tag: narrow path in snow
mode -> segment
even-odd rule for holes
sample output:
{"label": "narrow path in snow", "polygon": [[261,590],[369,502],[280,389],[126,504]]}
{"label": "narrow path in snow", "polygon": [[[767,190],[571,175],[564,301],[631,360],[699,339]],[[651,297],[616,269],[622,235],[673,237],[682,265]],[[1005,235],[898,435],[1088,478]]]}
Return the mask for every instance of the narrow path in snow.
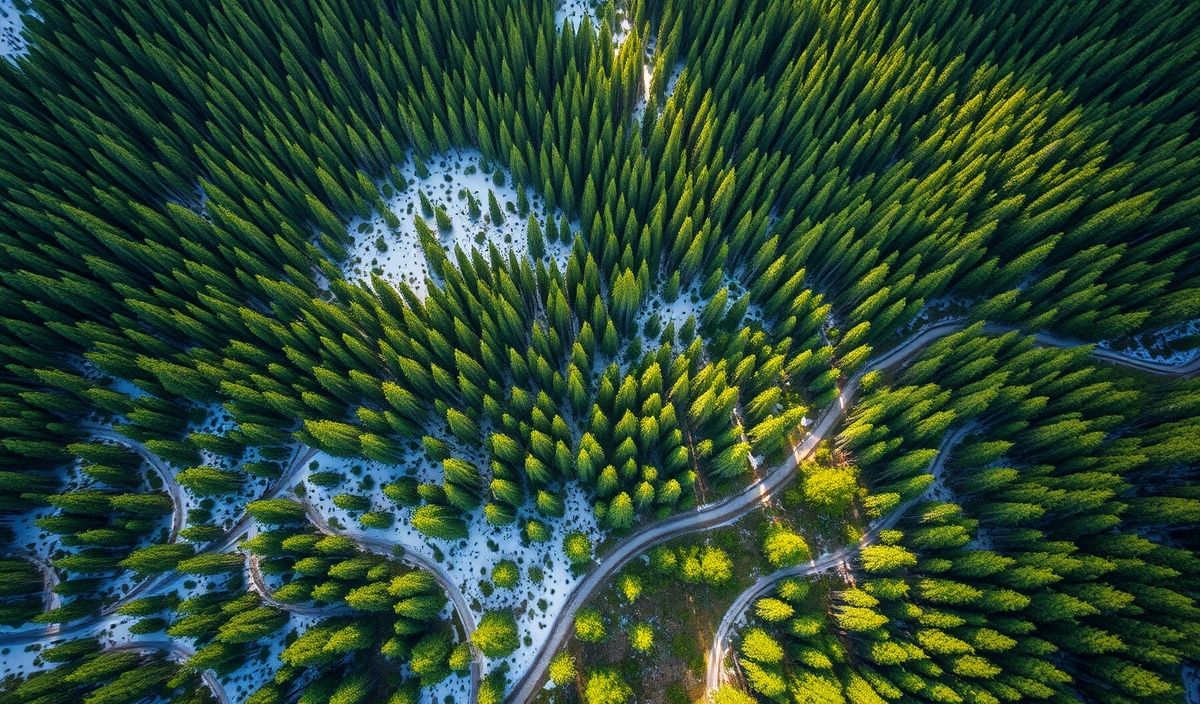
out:
{"label": "narrow path in snow", "polygon": [[[104,607],[96,614],[64,624],[52,624],[0,633],[0,646],[22,646],[52,638],[85,635],[112,617],[121,606],[143,596],[171,586],[185,576],[172,570],[141,581],[120,597]],[[95,436],[123,444],[137,452],[163,476],[165,486],[174,486],[180,493],[170,492],[175,506],[175,523],[179,523],[186,514],[183,509],[182,492],[167,464],[139,443],[125,437],[110,428],[93,424],[84,424],[83,429]],[[290,485],[295,477],[318,451],[299,445],[295,455],[281,474],[265,491],[261,499],[276,498]],[[222,537],[201,548],[201,552],[208,551],[222,552],[228,550],[251,529],[255,522],[248,513],[244,513]],[[171,543],[179,532],[173,529]]]}
{"label": "narrow path in snow", "polygon": [[89,423],[81,426],[85,431],[91,434],[92,438],[106,440],[125,447],[133,451],[158,474],[171,499],[173,507],[171,528],[167,542],[175,543],[186,521],[185,500],[182,488],[178,483],[174,473],[166,463],[142,443],[117,432],[109,427]]}
{"label": "narrow path in snow", "polygon": [[[419,569],[424,569],[433,575],[450,600],[462,626],[461,641],[469,644],[476,629],[474,617],[461,591],[441,564],[401,544],[345,530],[334,530],[325,518],[306,497],[301,497],[300,501],[310,522],[321,532],[327,535],[338,535],[352,539],[365,550],[387,557],[397,559]],[[482,678],[484,662],[482,655],[474,646],[470,645],[472,658],[470,667],[471,683],[469,702],[476,702]],[[396,555],[397,549],[401,551],[401,555]]]}
{"label": "narrow path in snow", "polygon": [[[786,459],[738,493],[719,501],[698,507],[694,511],[644,526],[618,543],[576,587],[565,603],[532,665],[517,682],[505,701],[514,704],[528,701],[540,689],[551,659],[569,638],[575,613],[609,578],[630,561],[654,545],[688,533],[709,530],[731,524],[748,512],[768,502],[770,498],[792,479],[798,467],[832,431],[851,406],[862,379],[867,373],[894,368],[937,340],[964,329],[969,324],[961,318],[929,324],[889,351],[869,361],[850,378],[837,397],[823,412],[806,437],[796,445]],[[1093,347],[1091,352],[1097,359],[1155,374],[1180,378],[1191,378],[1200,373],[1200,357],[1184,365],[1174,365],[1135,358],[1122,353]],[[1087,344],[1048,333],[1039,333],[1034,336],[1037,343],[1046,346],[1069,348]],[[1012,326],[987,324],[983,331],[989,334],[1002,334],[1021,330]]]}
{"label": "narrow path in snow", "polygon": [[43,611],[50,611],[59,607],[61,603],[61,598],[54,590],[60,582],[59,576],[51,564],[45,559],[33,552],[27,551],[21,551],[16,555],[36,565],[43,576]]}
{"label": "narrow path in snow", "polygon": [[319,617],[330,617],[345,616],[354,613],[350,606],[336,604],[316,605],[308,605],[287,603],[276,600],[266,582],[261,570],[261,561],[258,555],[247,553],[245,573],[248,590],[259,595],[264,603],[284,611],[306,616]]}

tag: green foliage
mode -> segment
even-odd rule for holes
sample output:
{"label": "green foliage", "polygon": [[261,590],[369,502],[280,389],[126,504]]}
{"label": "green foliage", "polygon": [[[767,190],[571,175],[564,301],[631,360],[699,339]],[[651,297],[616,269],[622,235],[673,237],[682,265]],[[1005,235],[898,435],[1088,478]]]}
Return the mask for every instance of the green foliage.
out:
{"label": "green foliage", "polygon": [[768,531],[763,543],[763,552],[771,566],[775,569],[780,569],[797,565],[809,559],[811,555],[807,544],[801,536],[791,531],[778,527]]}
{"label": "green foliage", "polygon": [[576,612],[574,626],[576,637],[587,643],[595,643],[604,640],[607,634],[601,614],[598,610],[591,608],[582,608]]}
{"label": "green foliage", "polygon": [[503,657],[513,652],[519,646],[517,627],[513,614],[509,611],[488,611],[480,620],[475,631],[472,635],[472,642],[483,654],[489,657]]}
{"label": "green foliage", "polygon": [[563,547],[564,553],[571,564],[575,566],[581,566],[590,562],[592,558],[592,546],[590,541],[585,534],[573,532],[565,536],[563,542]]}
{"label": "green foliage", "polygon": [[515,562],[511,560],[502,560],[493,567],[492,574],[492,582],[499,588],[510,589],[516,586],[519,580],[520,576],[519,570]]}
{"label": "green foliage", "polygon": [[[387,476],[384,493],[425,536],[457,542],[480,505],[491,526],[520,522],[530,540],[549,539],[548,518],[565,514],[565,483],[579,483],[604,528],[620,532],[736,491],[777,464],[871,359],[942,314],[1166,353],[1196,344],[1154,332],[1198,317],[1196,3],[1058,3],[1035,12],[1014,0],[979,3],[618,3],[594,23],[560,25],[554,3],[210,3],[40,2],[22,31],[34,51],[0,67],[6,100],[0,105],[0,508],[15,526],[41,506],[35,526],[55,535],[62,607],[38,616],[39,575],[11,544],[0,564],[0,622],[63,622],[92,615],[122,568],[140,577],[180,570],[227,582],[230,554],[194,550],[242,523],[213,511],[212,497],[240,494],[248,477],[281,480],[245,509],[263,530],[248,542],[287,598],[358,604],[381,619],[367,646],[355,620],[320,621],[286,646],[283,669],[251,701],[407,701],[448,674],[455,645],[430,616],[437,590],[360,554],[349,538],[310,540],[290,472],[295,442],[338,456],[398,465],[419,439],[447,479],[440,485]],[[1179,665],[1195,658],[1196,387],[1105,371],[1081,350],[1053,351],[979,325],[935,344],[909,363],[866,375],[826,455],[802,468],[799,525],[839,537],[893,516],[899,521],[851,560],[855,587],[781,588],[755,611],[786,646],[782,663],[746,660],[745,681],[763,697],[859,701],[1180,700]],[[196,701],[195,670],[235,671],[276,618],[218,588],[215,599],[156,611],[199,649],[184,671],[155,655],[67,653],[58,669],[3,686],[4,701]],[[387,200],[415,187],[414,228],[430,274],[428,281],[349,281],[345,273],[358,244],[346,224],[379,218],[398,235],[402,224]],[[487,207],[466,195],[479,246],[450,251],[425,219],[450,230],[436,166],[454,149],[478,149],[496,188],[514,183],[516,208],[489,190]],[[733,561],[717,547],[653,553],[652,570],[693,583],[729,584]],[[809,551],[797,535],[767,534],[762,548],[772,568],[804,562]],[[516,211],[532,258],[518,257],[483,239]],[[391,525],[359,486],[334,496],[369,529]],[[584,678],[587,701],[625,701],[629,690],[608,670]],[[377,656],[407,663],[416,681],[367,676]],[[197,499],[180,533],[170,476]],[[586,537],[566,536],[563,551],[580,570],[591,560]],[[487,679],[479,698],[503,696],[503,675]],[[337,478],[316,471],[307,487],[333,488]],[[548,260],[546,242],[563,242],[571,254]],[[941,443],[963,428],[971,432],[956,448]]]}
{"label": "green foliage", "polygon": [[584,701],[588,704],[624,704],[632,699],[633,691],[615,670],[604,669],[595,672],[588,676],[584,692]]}
{"label": "green foliage", "polygon": [[636,652],[643,653],[648,653],[653,649],[654,643],[654,629],[649,623],[639,623],[633,625],[628,634],[630,645]]}
{"label": "green foliage", "polygon": [[551,681],[556,685],[561,687],[574,683],[576,676],[576,667],[574,659],[568,652],[562,651],[555,655],[550,662],[548,670],[548,675]]}

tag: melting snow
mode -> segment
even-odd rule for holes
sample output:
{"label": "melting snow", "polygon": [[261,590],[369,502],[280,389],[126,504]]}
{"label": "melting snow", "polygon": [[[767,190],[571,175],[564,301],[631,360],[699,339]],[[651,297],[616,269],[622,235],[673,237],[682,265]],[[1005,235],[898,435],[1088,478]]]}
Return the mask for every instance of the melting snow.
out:
{"label": "melting snow", "polygon": [[[428,176],[418,177],[415,161],[411,159],[398,171],[407,183],[405,189],[390,196],[386,204],[400,222],[399,228],[391,229],[380,212],[367,221],[357,217],[349,223],[349,231],[354,240],[343,268],[344,275],[350,280],[369,281],[372,272],[394,284],[406,281],[420,297],[426,294],[426,277],[432,277],[416,233],[415,218],[421,216],[437,236],[452,259],[455,245],[468,252],[473,248],[486,252],[490,243],[503,253],[511,252],[520,258],[528,257],[527,228],[528,215],[523,216],[517,211],[518,191],[508,170],[486,161],[478,150],[466,149],[440,153],[427,162]],[[433,206],[444,208],[453,225],[448,231],[440,231],[434,217],[423,214],[420,193],[424,194]],[[544,227],[547,214],[544,200],[527,186],[529,211]],[[561,242],[546,242],[546,253],[563,270],[571,248]],[[489,210],[489,192],[493,193],[502,212],[503,223],[493,222]],[[473,196],[480,210],[477,216],[472,216],[467,191]],[[562,214],[556,210],[553,214],[556,224],[561,222]],[[493,175],[500,170],[502,182]]]}
{"label": "melting snow", "polygon": [[561,27],[564,22],[569,22],[577,28],[581,26],[585,18],[590,18],[595,25],[598,20],[591,2],[586,0],[565,0],[556,8],[555,17],[556,26]]}
{"label": "melting snow", "polygon": [[18,9],[15,0],[0,0],[0,56],[6,59],[13,60],[26,54],[28,50],[27,42],[23,32],[24,28],[24,12]]}
{"label": "melting snow", "polygon": [[[512,611],[516,616],[521,644],[513,654],[501,660],[489,659],[488,670],[494,670],[504,662],[509,665],[510,679],[526,671],[573,587],[583,578],[573,574],[562,548],[563,537],[574,530],[585,533],[595,546],[604,538],[583,489],[570,483],[564,492],[565,512],[563,518],[536,517],[551,527],[551,540],[539,544],[522,541],[520,525],[535,514],[529,509],[523,510],[513,525],[497,527],[487,523],[480,508],[467,516],[469,537],[458,542],[427,538],[411,526],[412,509],[399,508],[382,494],[382,486],[403,476],[412,476],[419,481],[441,481],[441,470],[426,460],[415,457],[400,466],[335,458],[321,452],[313,459],[321,471],[340,471],[347,478],[339,487],[323,488],[307,484],[307,495],[319,512],[348,536],[363,535],[388,541],[440,563],[460,589],[477,620],[488,610]],[[363,529],[358,523],[356,515],[333,506],[332,497],[345,491],[370,496],[373,510],[389,510],[396,514],[396,524],[386,529]],[[486,593],[493,566],[503,558],[516,562],[522,577],[514,589],[496,589]],[[452,684],[448,681],[434,690],[434,701],[440,701]],[[531,567],[541,571],[540,582],[531,577]],[[451,678],[465,687],[467,677]]]}
{"label": "melting snow", "polygon": [[[1107,340],[1098,342],[1099,347],[1120,352],[1131,357],[1174,365],[1185,365],[1200,355],[1200,345],[1195,344],[1200,338],[1200,319],[1193,320],[1162,330],[1135,335],[1131,339],[1118,342]],[[1182,343],[1183,349],[1179,349]]]}

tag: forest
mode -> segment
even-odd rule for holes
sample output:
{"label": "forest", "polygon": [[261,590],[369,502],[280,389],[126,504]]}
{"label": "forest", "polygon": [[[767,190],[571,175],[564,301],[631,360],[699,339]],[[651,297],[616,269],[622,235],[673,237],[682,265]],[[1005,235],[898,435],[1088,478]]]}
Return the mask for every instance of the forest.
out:
{"label": "forest", "polygon": [[[426,0],[8,0],[0,8],[0,528],[0,704],[176,702],[586,702],[1176,702],[1200,696],[1200,530],[1200,3],[1091,0],[1033,8],[1015,0]],[[681,598],[702,587],[722,594],[692,640],[715,643],[674,688],[637,680],[640,669],[669,656],[651,621],[628,622],[597,596],[607,583],[636,601]],[[766,529],[750,564],[712,534],[767,507],[788,524]]]}

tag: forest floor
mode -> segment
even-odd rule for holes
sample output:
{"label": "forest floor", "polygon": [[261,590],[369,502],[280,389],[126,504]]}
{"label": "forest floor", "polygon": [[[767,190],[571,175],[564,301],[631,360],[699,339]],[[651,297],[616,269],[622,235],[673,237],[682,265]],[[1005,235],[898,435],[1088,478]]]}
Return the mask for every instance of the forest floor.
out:
{"label": "forest floor", "polygon": [[[719,621],[738,594],[754,582],[762,568],[761,544],[767,529],[776,522],[801,531],[790,517],[795,514],[776,498],[762,510],[753,511],[732,525],[703,535],[686,536],[663,544],[671,548],[709,545],[723,549],[732,560],[732,579],[719,586],[685,582],[677,577],[663,575],[650,568],[648,555],[636,560],[611,579],[588,605],[598,609],[604,618],[607,637],[602,643],[586,644],[573,637],[565,648],[575,660],[578,677],[575,687],[542,689],[532,703],[537,704],[565,704],[582,701],[584,674],[607,666],[617,669],[634,690],[634,701],[647,704],[689,704],[704,696],[705,653]],[[654,645],[648,654],[634,651],[627,636],[634,624],[649,623],[654,631]],[[643,592],[631,603],[621,589],[621,577],[629,573],[641,578]]]}

